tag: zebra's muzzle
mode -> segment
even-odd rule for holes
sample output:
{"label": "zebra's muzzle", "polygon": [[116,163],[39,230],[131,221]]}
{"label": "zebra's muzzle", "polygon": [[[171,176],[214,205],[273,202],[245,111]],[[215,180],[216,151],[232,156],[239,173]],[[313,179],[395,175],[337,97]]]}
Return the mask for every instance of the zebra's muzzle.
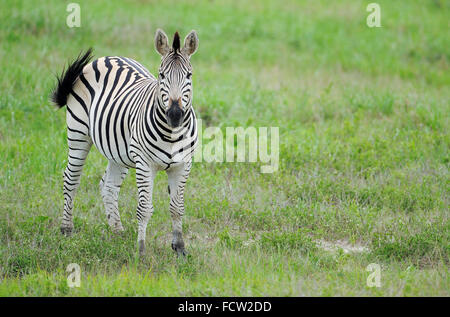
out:
{"label": "zebra's muzzle", "polygon": [[178,102],[179,101],[173,101],[168,109],[166,115],[167,113],[168,124],[173,128],[179,127],[182,123],[184,115],[184,111],[181,108]]}

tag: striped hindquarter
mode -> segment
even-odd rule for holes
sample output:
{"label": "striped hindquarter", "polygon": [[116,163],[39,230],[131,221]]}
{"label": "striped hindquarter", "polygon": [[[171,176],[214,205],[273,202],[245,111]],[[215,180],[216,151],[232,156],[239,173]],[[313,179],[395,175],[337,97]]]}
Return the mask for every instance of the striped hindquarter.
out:
{"label": "striped hindquarter", "polygon": [[[170,200],[170,211],[173,223],[173,239],[172,248],[179,254],[184,254],[184,243],[182,237],[182,219],[184,212],[184,189],[191,167],[191,158],[197,142],[197,130],[195,114],[191,106],[192,87],[189,81],[178,84],[178,100],[185,106],[177,112],[183,113],[179,126],[174,127],[171,121],[170,112],[174,106],[168,106],[168,98],[173,98],[173,94],[164,98],[164,92],[173,88],[164,89],[164,81],[155,77],[139,63],[131,59],[123,57],[103,57],[88,63],[90,57],[88,53],[71,65],[59,80],[58,86],[53,95],[53,100],[61,107],[67,105],[67,122],[69,155],[67,166],[64,173],[64,210],[61,228],[63,233],[70,234],[73,228],[73,199],[79,184],[83,167],[92,144],[108,159],[108,166],[100,182],[100,188],[109,225],[116,233],[123,230],[118,209],[118,197],[120,188],[129,168],[136,168],[136,178],[139,200],[137,210],[139,251],[143,254],[146,229],[147,224],[153,212],[152,195],[154,178],[158,170],[166,170],[168,175]],[[189,72],[190,66],[182,65],[185,61],[175,49],[162,56],[166,74],[173,80],[185,72]],[[64,94],[65,84],[72,82],[72,87]]]}

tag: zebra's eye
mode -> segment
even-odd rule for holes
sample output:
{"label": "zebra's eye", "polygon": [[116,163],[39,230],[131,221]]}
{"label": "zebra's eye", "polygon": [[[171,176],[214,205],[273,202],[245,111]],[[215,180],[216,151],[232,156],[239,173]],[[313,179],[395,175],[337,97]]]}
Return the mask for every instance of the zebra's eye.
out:
{"label": "zebra's eye", "polygon": [[159,75],[162,80],[166,78],[165,77],[163,73],[161,72],[160,71]]}
{"label": "zebra's eye", "polygon": [[188,72],[186,78],[189,79],[191,78],[192,74],[191,72]]}

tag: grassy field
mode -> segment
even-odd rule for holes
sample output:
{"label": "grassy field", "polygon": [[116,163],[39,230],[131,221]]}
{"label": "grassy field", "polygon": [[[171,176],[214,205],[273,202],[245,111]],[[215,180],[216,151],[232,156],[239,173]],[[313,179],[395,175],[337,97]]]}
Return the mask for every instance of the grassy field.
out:
{"label": "grassy field", "polygon": [[[366,6],[370,1],[138,1],[78,1],[81,8],[81,28],[66,27],[67,1],[0,1],[0,296],[321,296],[450,296],[449,152],[450,42],[448,35],[450,8],[447,1],[380,1],[382,28],[368,28]],[[199,32],[200,48],[192,58],[194,70],[194,107],[204,126],[280,127],[280,166],[275,174],[260,174],[260,163],[195,163],[186,188],[186,211],[183,229],[189,257],[180,261],[170,248],[171,234],[167,178],[162,172],[156,179],[154,193],[155,212],[147,230],[147,249],[144,259],[137,259],[136,185],[134,171],[126,178],[118,202],[126,233],[115,237],[108,227],[98,186],[107,162],[95,148],[90,152],[75,202],[75,234],[67,239],[58,232],[63,208],[62,174],[67,162],[65,109],[57,110],[47,99],[64,64],[92,45],[96,56],[119,55],[136,59],[156,74],[160,56],[154,50],[153,36],[158,26],[171,35],[177,30],[184,36],[193,28]],[[71,262],[81,265],[81,287],[68,288],[66,268]],[[377,263],[381,268],[381,287],[368,287],[368,264]]]}

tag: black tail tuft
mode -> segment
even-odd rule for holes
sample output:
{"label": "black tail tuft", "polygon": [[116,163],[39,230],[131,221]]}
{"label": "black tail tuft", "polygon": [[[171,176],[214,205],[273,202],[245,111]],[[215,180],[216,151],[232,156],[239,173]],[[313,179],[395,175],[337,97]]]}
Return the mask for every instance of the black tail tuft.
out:
{"label": "black tail tuft", "polygon": [[74,84],[76,80],[82,72],[84,66],[88,64],[93,57],[92,53],[94,49],[89,48],[83,56],[81,52],[76,59],[76,60],[69,64],[68,68],[62,72],[60,76],[57,76],[57,85],[51,94],[51,101],[53,102],[60,108],[65,106],[67,102],[67,97],[71,92]]}

